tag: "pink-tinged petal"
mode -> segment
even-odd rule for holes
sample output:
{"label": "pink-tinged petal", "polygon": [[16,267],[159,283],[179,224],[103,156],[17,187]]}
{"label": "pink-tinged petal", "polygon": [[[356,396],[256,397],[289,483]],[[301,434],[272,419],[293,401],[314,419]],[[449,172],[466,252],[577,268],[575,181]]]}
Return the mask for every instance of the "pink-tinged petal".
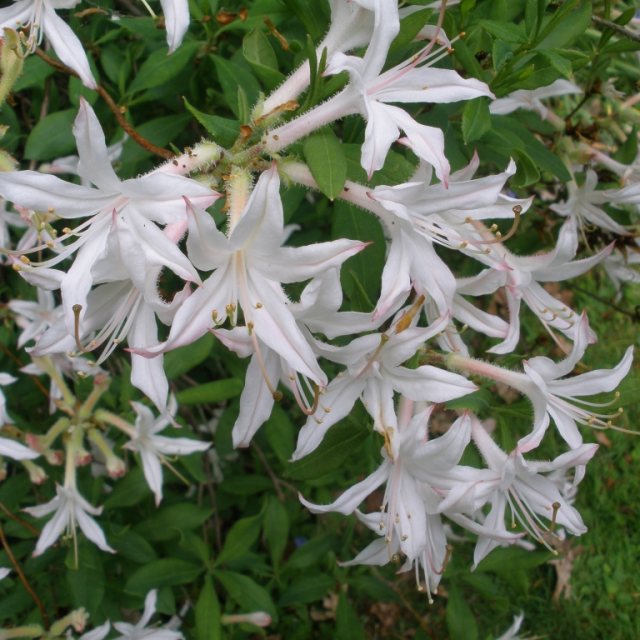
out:
{"label": "pink-tinged petal", "polygon": [[73,125],[73,131],[79,156],[78,173],[81,177],[97,186],[103,191],[116,193],[120,187],[120,181],[113,170],[103,131],[101,126],[91,106],[85,99],[81,97],[79,110]]}
{"label": "pink-tinged petal", "polygon": [[218,230],[212,217],[207,211],[196,207],[188,206],[188,235],[186,243],[187,251],[190,260],[195,267],[204,271],[208,271],[220,265],[221,260],[225,260],[230,253],[229,243],[225,235]]}
{"label": "pink-tinged petal", "polygon": [[108,619],[104,624],[82,635],[79,640],[103,640],[109,633],[111,627],[111,623]]}
{"label": "pink-tinged petal", "polygon": [[287,307],[285,294],[280,289],[278,285],[256,276],[249,284],[249,306],[241,300],[246,322],[253,322],[253,329],[258,337],[268,346],[276,352],[294,369],[312,380],[321,386],[326,385],[326,376],[319,366],[315,355],[309,343],[302,334],[291,312]]}
{"label": "pink-tinged petal", "polygon": [[583,444],[583,438],[577,426],[575,419],[560,407],[557,409],[552,401],[547,408],[548,413],[553,420],[560,435],[572,449],[579,447]]}
{"label": "pink-tinged petal", "polygon": [[385,315],[391,309],[395,308],[405,300],[411,289],[410,269],[411,257],[403,240],[404,234],[400,232],[392,234],[391,242],[381,279],[381,293],[373,315],[375,319]]}
{"label": "pink-tinged petal", "polygon": [[[131,357],[132,368],[131,373],[131,383],[151,399],[161,413],[167,409],[168,383],[163,367],[163,355],[152,358],[147,358],[133,353]],[[152,345],[157,343],[157,328],[155,315],[149,305],[141,304],[128,336],[128,341],[134,345]]]}
{"label": "pink-tinged petal", "polygon": [[392,379],[394,388],[409,399],[416,401],[445,402],[468,394],[477,390],[476,385],[460,375],[427,365],[413,369],[409,369],[402,367],[398,367],[388,374]]}
{"label": "pink-tinged petal", "polygon": [[271,414],[274,402],[273,394],[266,384],[264,376],[268,378],[271,385],[275,388],[280,378],[280,371],[279,356],[269,348],[264,348],[263,352],[264,366],[264,374],[257,356],[253,356],[247,370],[244,387],[240,399],[240,412],[232,430],[233,448],[248,447],[253,436]]}
{"label": "pink-tinged petal", "polygon": [[391,108],[387,105],[381,104],[369,99],[366,103],[365,117],[367,121],[365,132],[365,138],[361,152],[361,165],[366,172],[369,178],[383,166],[391,144],[398,139],[400,132],[398,127],[388,113]]}
{"label": "pink-tinged petal", "polygon": [[592,371],[562,380],[554,380],[548,383],[548,387],[553,394],[564,397],[581,396],[613,391],[620,383],[630,370],[633,359],[633,347],[629,347],[620,362],[612,369],[604,369]]}
{"label": "pink-tinged petal", "polygon": [[54,11],[47,2],[43,2],[43,23],[44,33],[61,61],[76,72],[84,85],[91,89],[97,89],[97,84],[93,77],[86,54],[79,40],[72,30]]}
{"label": "pink-tinged petal", "polygon": [[481,310],[460,296],[456,296],[453,307],[453,316],[462,323],[490,337],[499,338],[504,338],[508,335],[509,326],[505,321],[498,317]]}
{"label": "pink-tinged petal", "polygon": [[114,196],[110,194],[104,194],[99,190],[69,183],[54,176],[32,171],[21,171],[17,172],[0,172],[0,194],[7,200],[28,209],[39,211],[45,211],[52,209],[59,216],[65,218],[73,218],[91,216],[113,204]]}
{"label": "pink-tinged petal", "polygon": [[491,269],[487,269],[482,271],[475,276],[457,279],[457,292],[462,295],[480,296],[493,293],[500,287],[506,285],[507,272],[501,270]]}
{"label": "pink-tinged petal", "polygon": [[307,421],[298,434],[297,446],[292,456],[293,461],[297,460],[310,453],[318,447],[330,427],[349,414],[354,404],[364,389],[365,381],[358,378],[354,379],[346,376],[334,379],[327,388],[325,393],[321,395],[318,409],[314,415],[309,417]]}
{"label": "pink-tinged petal", "polygon": [[[0,437],[0,456],[5,456],[17,460],[28,460],[36,458],[41,454],[19,443],[9,439]],[[0,418],[2,415],[2,407],[0,402]]]}
{"label": "pink-tinged petal", "polygon": [[169,54],[179,47],[188,28],[190,19],[189,12],[188,0],[160,0],[164,15],[167,34],[167,41],[169,48]]}
{"label": "pink-tinged petal", "polygon": [[470,414],[471,425],[471,429],[473,440],[488,466],[493,470],[501,470],[507,461],[508,455],[498,446],[482,424],[473,414]]}
{"label": "pink-tinged petal", "polygon": [[520,314],[521,298],[519,292],[508,286],[504,288],[509,314],[509,322],[507,335],[502,342],[487,350],[488,353],[504,354],[513,352],[517,346],[520,336]]}
{"label": "pink-tinged petal", "polygon": [[[494,97],[488,86],[483,82],[473,78],[462,78],[456,71],[425,66],[412,69],[401,76],[394,82],[389,84],[387,88],[383,88],[375,93],[375,98],[383,102],[402,103],[424,102],[435,103],[448,103],[474,99],[480,97]],[[384,73],[383,77],[392,74],[394,69]]]}
{"label": "pink-tinged petal", "polygon": [[266,278],[283,283],[300,282],[314,277],[331,268],[339,267],[346,260],[366,248],[368,243],[343,239],[333,241],[313,244],[300,247],[282,247],[268,255],[260,255],[258,259],[260,271]]}
{"label": "pink-tinged petal", "polygon": [[420,158],[430,163],[433,167],[438,178],[446,185],[448,181],[450,170],[450,165],[444,153],[444,134],[439,128],[423,125],[417,122],[403,110],[397,107],[386,106],[386,115],[394,121],[395,125],[404,131],[406,137],[400,141],[410,148]]}
{"label": "pink-tinged petal", "polygon": [[348,515],[354,512],[360,503],[386,481],[389,477],[391,464],[387,461],[384,461],[377,470],[360,482],[356,484],[346,491],[336,500],[332,503],[327,505],[320,505],[312,503],[308,501],[299,494],[299,498],[303,505],[307,507],[312,513],[320,513],[337,512]]}
{"label": "pink-tinged petal", "polygon": [[436,252],[431,241],[424,237],[413,238],[412,247],[413,251],[411,256],[412,260],[411,271],[414,287],[419,294],[424,294],[427,299],[431,298],[441,315],[449,316],[453,306],[453,299],[456,289],[456,281],[453,274],[445,263]]}

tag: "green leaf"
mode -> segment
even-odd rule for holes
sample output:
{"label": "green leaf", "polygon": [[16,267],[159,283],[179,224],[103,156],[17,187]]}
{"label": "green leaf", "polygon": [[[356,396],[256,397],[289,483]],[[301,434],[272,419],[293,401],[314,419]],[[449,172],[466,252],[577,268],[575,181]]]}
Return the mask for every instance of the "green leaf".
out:
{"label": "green leaf", "polygon": [[295,428],[288,414],[279,404],[275,404],[270,417],[263,426],[262,430],[270,446],[276,455],[280,462],[287,464],[295,448]]}
{"label": "green leaf", "polygon": [[154,588],[158,588],[192,583],[204,570],[202,566],[174,558],[166,558],[153,561],[136,570],[126,582],[125,591],[137,595],[144,595]]}
{"label": "green leaf", "polygon": [[204,113],[200,111],[190,104],[186,97],[182,96],[186,108],[214,139],[216,142],[225,147],[231,146],[239,134],[239,121],[231,119]]}
{"label": "green leaf", "polygon": [[258,28],[254,28],[244,36],[242,46],[244,56],[260,79],[267,88],[272,88],[281,83],[284,78],[283,74],[278,71],[277,59],[274,51],[269,41],[264,33]]}
{"label": "green leaf", "polygon": [[53,68],[43,60],[35,56],[28,56],[25,61],[22,74],[13,86],[12,90],[15,94],[29,88],[44,88],[45,80],[55,72]]}
{"label": "green leaf", "polygon": [[368,430],[357,424],[347,418],[330,428],[319,446],[311,453],[303,458],[292,463],[284,474],[294,480],[307,480],[316,479],[340,467],[348,456],[359,447],[368,434]]}
{"label": "green leaf", "polygon": [[221,86],[225,100],[228,106],[238,118],[239,117],[238,100],[238,88],[241,87],[245,92],[248,103],[255,104],[260,92],[260,88],[256,79],[246,66],[220,56],[212,56],[216,70],[218,80]]}
{"label": "green leaf", "polygon": [[262,520],[262,512],[257,515],[241,519],[235,522],[228,531],[225,540],[223,548],[215,560],[215,566],[217,566],[234,560],[244,555],[255,542],[258,537]]}
{"label": "green leaf", "polygon": [[287,572],[303,569],[310,567],[317,563],[318,559],[323,557],[336,546],[336,537],[329,535],[324,535],[314,538],[306,542],[299,547],[291,554],[286,563],[285,568]]}
{"label": "green leaf", "polygon": [[450,640],[477,640],[478,636],[478,630],[476,620],[470,608],[457,587],[452,586],[449,591],[449,596],[447,604],[446,615],[447,626]]}
{"label": "green leaf", "polygon": [[540,52],[562,76],[569,77],[572,72],[572,68],[571,61],[554,51],[550,50],[545,50]]}
{"label": "green leaf", "polygon": [[226,378],[228,379],[217,380],[207,383],[186,389],[177,393],[176,397],[180,405],[185,405],[216,404],[229,399],[239,396],[243,387],[243,382],[236,378]]}
{"label": "green leaf", "polygon": [[169,56],[165,47],[152,52],[142,65],[129,86],[127,92],[130,95],[167,84],[185,69],[195,55],[199,45],[194,42],[185,42],[173,53]]}
{"label": "green leaf", "polygon": [[176,537],[181,531],[194,529],[202,525],[212,515],[212,509],[189,503],[181,503],[162,507],[150,517],[146,519],[135,527],[136,531],[145,538],[152,541],[166,541]]}
{"label": "green leaf", "polygon": [[386,243],[380,222],[372,215],[341,200],[337,200],[333,208],[332,239],[345,238],[372,243],[362,251],[348,259],[343,265],[341,271],[341,283],[346,296],[351,301],[353,310],[362,311],[370,311],[378,297],[382,271],[384,266]]}
{"label": "green leaf", "polygon": [[330,128],[325,128],[320,131],[311,135],[305,140],[303,149],[305,158],[310,170],[320,189],[329,199],[333,200],[342,192],[347,176],[347,165],[345,155],[340,141]]}
{"label": "green leaf", "polygon": [[109,543],[123,557],[136,563],[146,564],[158,558],[153,548],[145,538],[138,533],[129,528],[123,528],[116,533],[112,533],[109,537]]}
{"label": "green leaf", "polygon": [[480,24],[486,31],[500,39],[509,42],[517,44],[524,44],[526,40],[522,26],[518,24],[508,23],[492,20],[481,20]]}
{"label": "green leaf", "polygon": [[592,8],[590,0],[567,0],[557,11],[553,17],[547,24],[540,35],[540,39],[535,48],[538,50],[563,48],[570,44],[577,38],[585,33],[591,22]]}
{"label": "green leaf", "polygon": [[270,615],[274,621],[277,619],[277,612],[271,597],[266,589],[259,585],[252,579],[244,575],[228,571],[214,571],[214,577],[220,581],[231,598],[241,607],[242,611],[265,611]]}
{"label": "green leaf", "polygon": [[534,551],[530,552],[516,547],[504,547],[495,549],[479,563],[476,572],[481,573],[486,572],[490,572],[498,574],[507,574],[512,571],[521,570],[530,570],[543,564],[553,557],[552,553],[546,550]]}
{"label": "green leaf", "polygon": [[207,576],[195,606],[195,620],[196,640],[219,640],[222,638],[220,605],[215,591],[211,577]]}
{"label": "green leaf", "polygon": [[516,158],[517,170],[512,180],[513,185],[517,187],[524,187],[534,184],[540,180],[540,173],[530,156],[524,151],[519,150],[515,152]]}
{"label": "green leaf", "polygon": [[318,574],[311,576],[307,576],[294,581],[282,594],[278,602],[278,607],[285,607],[295,605],[307,604],[312,602],[321,601],[334,586],[335,580],[330,576],[322,573]]}
{"label": "green leaf", "polygon": [[78,547],[78,557],[76,562],[74,550],[70,548],[66,559],[67,569],[66,575],[74,607],[85,607],[93,618],[97,617],[100,605],[104,596],[106,583],[102,559],[103,555],[92,543],[82,542]]}
{"label": "green leaf", "polygon": [[32,130],[27,139],[24,154],[27,159],[41,161],[50,160],[73,153],[76,147],[72,131],[72,126],[76,113],[76,109],[69,109],[50,114],[41,119]]}
{"label": "green leaf", "polygon": [[366,633],[361,621],[356,611],[349,602],[345,593],[341,593],[339,598],[338,605],[336,609],[336,640],[366,640]]}
{"label": "green leaf", "polygon": [[286,509],[282,503],[275,496],[270,496],[265,513],[264,520],[264,534],[272,563],[276,568],[280,563],[288,542],[289,530],[289,517]]}
{"label": "green leaf", "polygon": [[491,127],[491,121],[489,109],[489,100],[486,98],[478,98],[473,100],[467,101],[463,109],[462,120],[462,133],[465,144],[469,144],[481,138]]}
{"label": "green leaf", "polygon": [[110,494],[104,503],[105,509],[109,510],[121,507],[126,507],[135,505],[150,495],[152,495],[144,477],[142,469],[138,467],[131,468],[124,478],[115,484],[114,490]]}
{"label": "green leaf", "polygon": [[215,343],[215,339],[211,333],[207,333],[194,342],[186,346],[171,351],[164,356],[164,369],[168,379],[172,380],[188,372],[208,358]]}

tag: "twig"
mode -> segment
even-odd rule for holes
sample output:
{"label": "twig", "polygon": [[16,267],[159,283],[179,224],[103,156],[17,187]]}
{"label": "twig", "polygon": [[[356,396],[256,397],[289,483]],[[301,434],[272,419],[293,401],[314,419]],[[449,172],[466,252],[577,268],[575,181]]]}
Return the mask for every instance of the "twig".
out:
{"label": "twig", "polygon": [[5,551],[22,584],[31,597],[34,601],[40,613],[45,628],[49,628],[50,622],[44,605],[31,586],[24,573],[20,564],[14,555],[4,533],[3,527],[0,524],[0,540]]}
{"label": "twig", "polygon": [[[174,153],[170,151],[157,146],[138,133],[129,122],[125,119],[121,109],[102,86],[98,85],[96,89],[97,93],[101,96],[114,115],[121,128],[140,146],[146,150],[156,155],[165,159],[170,159],[174,157]],[[61,72],[77,77],[77,73],[72,69],[47,55],[42,49],[38,48],[35,53],[48,64]]]}
{"label": "twig", "polygon": [[601,18],[597,16],[592,16],[592,21],[601,26],[611,29],[619,34],[636,42],[640,42],[640,35],[614,22]]}
{"label": "twig", "polygon": [[262,449],[254,442],[252,442],[251,447],[256,453],[270,478],[274,486],[278,498],[280,502],[285,502],[285,496],[281,488],[284,487],[290,491],[297,495],[298,491],[294,486],[279,478],[273,471],[270,466]]}
{"label": "twig", "polygon": [[9,518],[13,520],[25,528],[31,533],[37,536],[40,536],[40,531],[30,523],[13,513],[10,509],[8,509],[4,503],[0,502],[0,510]]}

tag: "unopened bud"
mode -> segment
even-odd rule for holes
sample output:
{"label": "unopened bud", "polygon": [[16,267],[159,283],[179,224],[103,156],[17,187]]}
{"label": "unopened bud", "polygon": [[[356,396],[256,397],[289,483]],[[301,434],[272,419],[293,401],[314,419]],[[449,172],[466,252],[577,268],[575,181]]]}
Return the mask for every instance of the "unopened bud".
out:
{"label": "unopened bud", "polygon": [[237,614],[223,615],[221,620],[223,624],[236,624],[247,623],[262,627],[266,627],[270,625],[272,621],[271,616],[267,613],[263,611],[258,611],[246,614]]}

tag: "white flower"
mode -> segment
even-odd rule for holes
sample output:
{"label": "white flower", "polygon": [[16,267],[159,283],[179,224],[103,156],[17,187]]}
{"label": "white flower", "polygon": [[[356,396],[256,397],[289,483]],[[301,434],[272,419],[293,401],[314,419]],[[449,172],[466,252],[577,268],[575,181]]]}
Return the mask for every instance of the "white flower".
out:
{"label": "white flower", "polygon": [[0,580],[2,580],[8,576],[10,574],[11,570],[10,568],[0,567]]}
{"label": "white flower", "polygon": [[32,51],[41,43],[43,34],[47,37],[55,52],[63,63],[70,67],[77,73],[84,85],[91,89],[96,89],[96,82],[92,75],[86,54],[79,40],[68,25],[56,14],[55,9],[69,9],[75,7],[80,0],[14,0],[13,4],[0,10],[0,33],[5,28],[16,29],[20,27],[30,27],[29,45]]}
{"label": "white flower", "polygon": [[135,625],[124,622],[117,622],[113,623],[114,628],[121,634],[113,640],[183,640],[183,633],[164,627],[152,627],[148,628],[147,626],[156,609],[157,594],[157,590],[152,590],[147,595],[145,599],[144,610],[140,619]]}
{"label": "white flower", "polygon": [[498,115],[504,115],[512,112],[518,109],[523,109],[535,111],[544,119],[549,114],[549,110],[542,102],[543,99],[564,95],[576,94],[583,93],[582,89],[570,81],[563,79],[558,79],[549,85],[532,90],[518,90],[505,97],[494,100],[490,105],[490,113]]}
{"label": "white flower", "polygon": [[[139,453],[142,461],[145,478],[156,499],[158,505],[162,499],[162,463],[166,462],[165,455],[188,455],[192,453],[208,449],[212,444],[186,438],[171,438],[157,434],[170,424],[170,419],[167,414],[156,418],[148,407],[137,402],[131,402],[137,415],[134,432],[125,447]],[[170,415],[174,415],[176,408],[175,399],[172,397],[169,403],[168,411]]]}
{"label": "white flower", "polygon": [[160,0],[164,15],[167,35],[167,41],[169,48],[169,53],[175,51],[180,45],[189,26],[190,17],[189,12],[188,0]]}
{"label": "white flower", "polygon": [[102,508],[95,508],[81,496],[72,482],[68,487],[56,485],[56,497],[44,504],[24,509],[28,513],[35,517],[40,518],[53,513],[52,517],[42,530],[37,542],[33,555],[39,556],[56,541],[65,530],[76,540],[76,525],[78,525],[87,538],[102,550],[107,552],[116,553],[107,543],[103,531],[90,515],[96,516],[101,514]]}

